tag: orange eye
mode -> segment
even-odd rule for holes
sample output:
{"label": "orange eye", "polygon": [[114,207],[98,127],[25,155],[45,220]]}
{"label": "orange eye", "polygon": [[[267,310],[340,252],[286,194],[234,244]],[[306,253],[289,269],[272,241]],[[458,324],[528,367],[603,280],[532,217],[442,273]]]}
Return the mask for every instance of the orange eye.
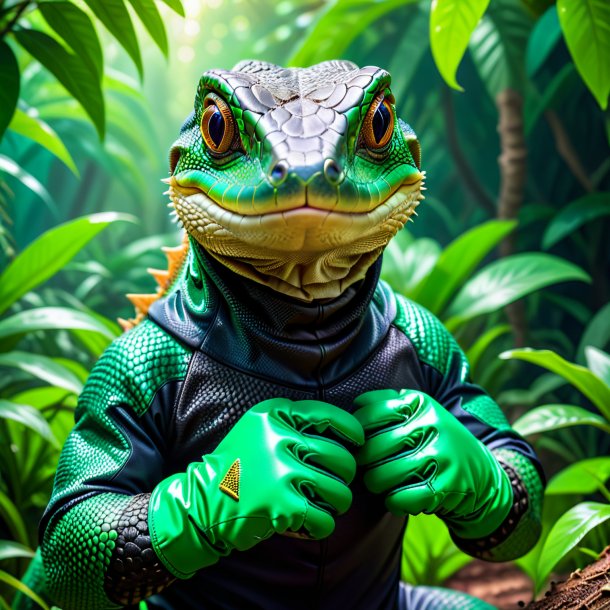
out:
{"label": "orange eye", "polygon": [[204,110],[201,121],[200,127],[203,139],[208,148],[214,153],[221,154],[227,152],[232,142],[235,131],[235,122],[229,106],[223,99],[214,94],[209,94],[204,101]]}
{"label": "orange eye", "polygon": [[394,114],[389,101],[384,95],[378,95],[372,103],[364,119],[361,132],[364,144],[367,148],[375,150],[383,148],[390,140],[394,129]]}

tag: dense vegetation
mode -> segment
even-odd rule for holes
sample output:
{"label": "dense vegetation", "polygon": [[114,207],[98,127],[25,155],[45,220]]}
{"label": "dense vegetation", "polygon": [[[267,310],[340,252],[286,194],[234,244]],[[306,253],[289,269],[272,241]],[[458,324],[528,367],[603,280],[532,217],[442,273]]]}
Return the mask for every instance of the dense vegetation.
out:
{"label": "dense vegetation", "polygon": [[[159,177],[167,175],[166,152],[191,106],[199,73],[210,67],[229,67],[247,56],[300,66],[338,57],[385,67],[392,73],[398,114],[412,125],[421,140],[428,193],[415,222],[392,242],[384,258],[384,278],[441,317],[468,353],[476,380],[487,388],[540,452],[549,478],[543,540],[518,564],[542,590],[552,570],[563,573],[592,561],[608,543],[610,516],[610,355],[610,305],[608,231],[610,224],[610,116],[606,110],[610,88],[610,7],[605,0],[435,0],[388,0],[191,1],[97,0],[45,2],[0,0],[0,415],[0,608],[6,608],[37,543],[37,524],[49,496],[59,450],[71,426],[76,400],[94,360],[120,331],[115,318],[131,315],[125,293],[148,292],[153,284],[145,268],[163,266],[160,247],[180,240],[168,217]],[[402,573],[414,583],[440,584],[470,559],[454,548],[444,525],[433,517],[420,517],[410,522]]]}

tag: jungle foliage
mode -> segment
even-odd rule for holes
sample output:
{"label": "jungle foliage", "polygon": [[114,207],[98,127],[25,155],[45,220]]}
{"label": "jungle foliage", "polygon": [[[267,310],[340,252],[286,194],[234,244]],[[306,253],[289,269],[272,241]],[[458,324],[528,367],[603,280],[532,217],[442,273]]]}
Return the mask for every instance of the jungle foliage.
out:
{"label": "jungle foliage", "polygon": [[[37,543],[37,524],[49,496],[60,447],[71,426],[77,398],[91,365],[120,330],[114,320],[131,314],[123,294],[151,291],[146,268],[163,266],[160,246],[176,244],[180,236],[169,222],[159,179],[167,174],[166,152],[190,110],[199,74],[210,67],[228,68],[246,56],[301,66],[341,56],[362,65],[378,64],[391,71],[398,112],[420,136],[428,190],[415,223],[397,236],[385,253],[383,275],[395,288],[426,306],[443,320],[468,354],[474,379],[486,387],[540,452],[549,480],[543,539],[519,564],[542,590],[552,571],[565,572],[591,561],[609,542],[610,357],[610,306],[608,233],[610,210],[610,62],[610,5],[604,0],[387,0],[184,1],[176,0],[46,1],[0,0],[0,535],[0,608],[6,608]],[[435,517],[412,518],[405,539],[403,575],[413,583],[440,584],[471,559],[455,548],[444,525]]]}

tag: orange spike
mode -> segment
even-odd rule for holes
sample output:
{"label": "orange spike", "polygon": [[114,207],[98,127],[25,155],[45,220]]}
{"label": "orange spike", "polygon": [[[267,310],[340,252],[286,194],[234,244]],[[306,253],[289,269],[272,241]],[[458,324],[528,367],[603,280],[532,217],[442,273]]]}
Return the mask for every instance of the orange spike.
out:
{"label": "orange spike", "polygon": [[117,320],[119,324],[123,329],[126,332],[133,328],[135,325],[133,320],[126,320],[122,318],[118,318]]}
{"label": "orange spike", "polygon": [[152,268],[148,268],[146,271],[154,277],[157,283],[160,288],[165,288],[167,285],[170,278],[170,274],[168,270],[161,270]]}
{"label": "orange spike", "polygon": [[138,313],[146,314],[150,306],[154,301],[158,299],[158,294],[128,294],[125,296],[129,299],[136,309]]}

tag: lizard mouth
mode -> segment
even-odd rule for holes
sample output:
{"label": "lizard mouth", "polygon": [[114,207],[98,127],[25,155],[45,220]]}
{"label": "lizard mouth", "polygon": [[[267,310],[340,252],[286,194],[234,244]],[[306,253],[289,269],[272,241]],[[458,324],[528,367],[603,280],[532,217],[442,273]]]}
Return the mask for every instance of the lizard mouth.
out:
{"label": "lizard mouth", "polygon": [[241,244],[240,251],[246,246],[277,251],[302,252],[321,252],[333,250],[358,242],[377,241],[379,235],[385,234],[385,243],[408,221],[422,198],[423,172],[413,180],[403,183],[389,196],[367,212],[343,212],[304,205],[290,209],[259,214],[241,214],[220,205],[200,189],[189,186],[182,186],[173,175],[168,179],[170,200],[178,219],[189,234],[207,249],[219,250],[229,255],[237,242]]}

